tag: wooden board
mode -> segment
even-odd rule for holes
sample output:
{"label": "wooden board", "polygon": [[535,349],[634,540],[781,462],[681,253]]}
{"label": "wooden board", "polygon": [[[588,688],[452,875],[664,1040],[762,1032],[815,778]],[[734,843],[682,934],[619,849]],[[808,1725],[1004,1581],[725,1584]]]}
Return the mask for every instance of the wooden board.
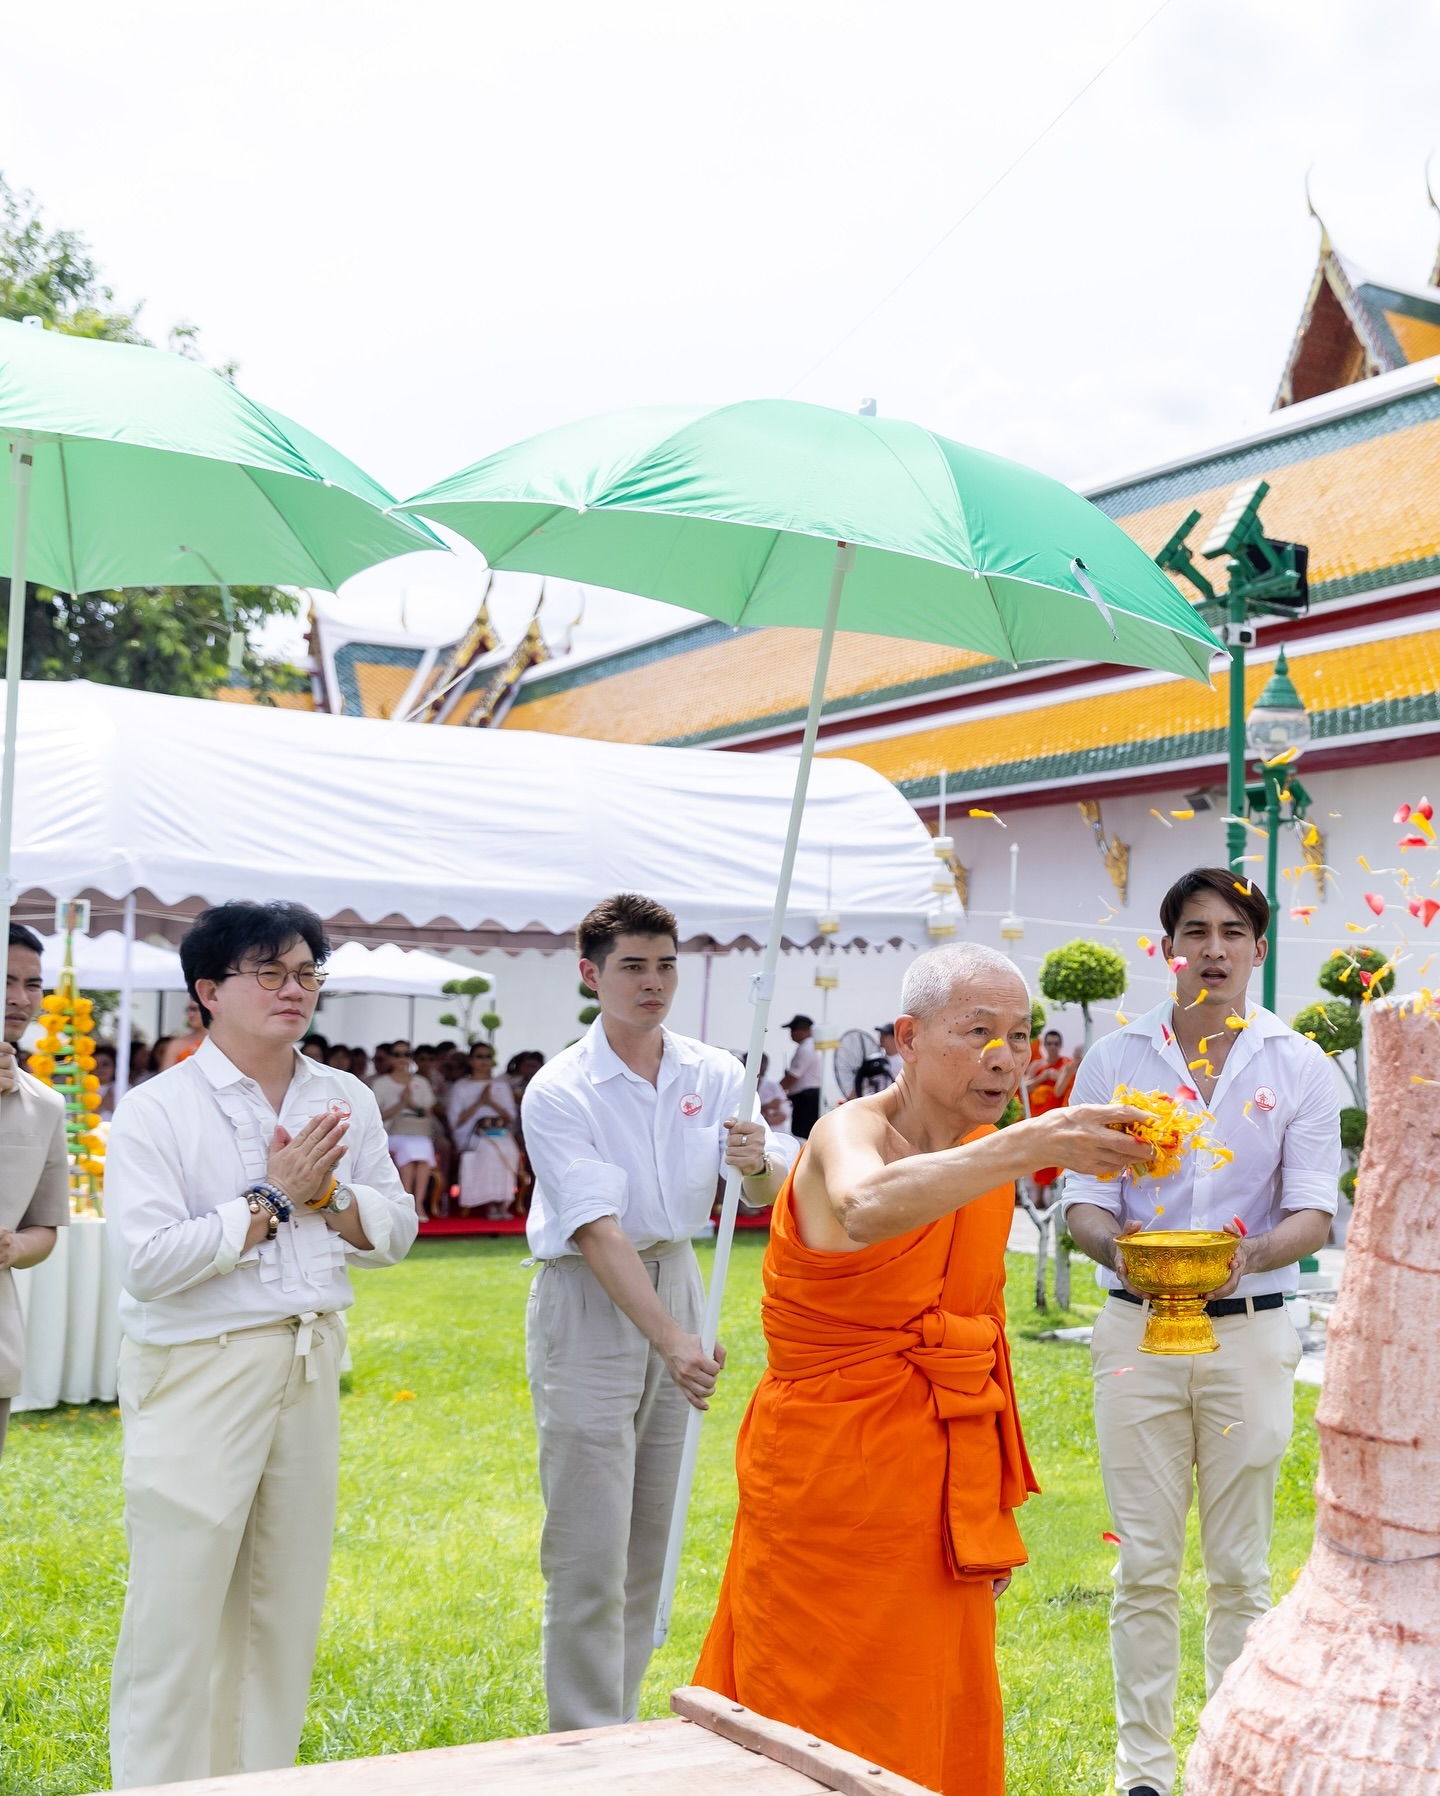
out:
{"label": "wooden board", "polygon": [[128,1796],[548,1796],[814,1796],[829,1790],[848,1796],[931,1796],[918,1786],[802,1731],[761,1717],[708,1690],[687,1687],[672,1694],[676,1719],[189,1781],[130,1792]]}
{"label": "wooden board", "polygon": [[331,1763],[152,1787],[144,1796],[473,1796],[632,1796],[812,1796],[826,1787],[809,1777],[698,1726],[678,1719]]}

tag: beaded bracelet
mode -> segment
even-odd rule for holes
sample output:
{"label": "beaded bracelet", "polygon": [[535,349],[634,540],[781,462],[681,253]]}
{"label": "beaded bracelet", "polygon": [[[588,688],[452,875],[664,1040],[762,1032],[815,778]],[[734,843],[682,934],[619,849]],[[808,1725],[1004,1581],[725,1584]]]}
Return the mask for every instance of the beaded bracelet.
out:
{"label": "beaded bracelet", "polygon": [[261,1209],[268,1211],[273,1223],[290,1220],[292,1213],[290,1200],[282,1189],[267,1181],[257,1181],[246,1188],[243,1194],[249,1202],[252,1213],[257,1213]]}

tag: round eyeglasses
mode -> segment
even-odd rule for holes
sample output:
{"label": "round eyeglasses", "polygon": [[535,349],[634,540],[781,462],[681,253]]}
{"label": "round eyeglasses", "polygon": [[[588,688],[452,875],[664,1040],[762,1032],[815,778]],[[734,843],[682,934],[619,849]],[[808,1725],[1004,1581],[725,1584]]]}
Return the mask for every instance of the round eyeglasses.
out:
{"label": "round eyeglasses", "polygon": [[280,991],[290,978],[294,978],[301,990],[309,992],[318,991],[325,982],[327,975],[312,962],[291,969],[279,962],[268,962],[256,968],[230,968],[226,977],[253,977],[264,990]]}

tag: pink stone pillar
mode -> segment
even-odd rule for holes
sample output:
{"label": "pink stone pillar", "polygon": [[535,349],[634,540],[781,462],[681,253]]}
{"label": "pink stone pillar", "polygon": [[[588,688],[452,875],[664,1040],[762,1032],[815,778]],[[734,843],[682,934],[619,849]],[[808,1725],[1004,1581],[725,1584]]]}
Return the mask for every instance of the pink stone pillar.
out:
{"label": "pink stone pillar", "polygon": [[1245,1646],[1203,1713],[1185,1777],[1186,1796],[1440,1796],[1440,1026],[1434,1016],[1375,1011],[1370,1018],[1371,1112],[1342,1287],[1328,1335],[1326,1374],[1317,1417],[1321,1440],[1315,1545],[1293,1591],[1249,1631]]}

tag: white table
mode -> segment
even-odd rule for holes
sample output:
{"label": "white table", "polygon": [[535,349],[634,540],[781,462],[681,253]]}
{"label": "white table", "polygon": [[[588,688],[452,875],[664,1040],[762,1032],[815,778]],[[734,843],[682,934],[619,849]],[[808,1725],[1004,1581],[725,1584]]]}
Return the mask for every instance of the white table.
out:
{"label": "white table", "polygon": [[115,1402],[120,1329],[118,1317],[119,1279],[108,1250],[104,1220],[85,1216],[58,1231],[56,1247],[48,1259],[37,1266],[14,1274],[25,1319],[26,1357],[23,1391],[11,1406],[16,1411],[54,1408],[58,1403]]}

